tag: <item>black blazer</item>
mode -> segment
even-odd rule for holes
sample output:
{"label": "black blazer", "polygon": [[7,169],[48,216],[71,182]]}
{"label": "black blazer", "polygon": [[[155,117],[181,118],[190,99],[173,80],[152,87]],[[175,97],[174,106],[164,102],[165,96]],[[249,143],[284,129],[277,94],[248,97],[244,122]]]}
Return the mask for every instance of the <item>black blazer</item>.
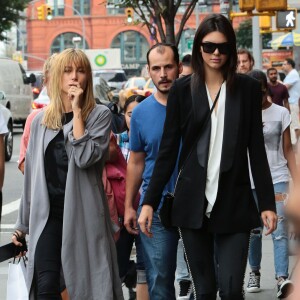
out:
{"label": "black blazer", "polygon": [[[245,232],[261,225],[259,215],[252,195],[249,174],[247,153],[249,153],[251,168],[258,198],[260,211],[270,210],[275,212],[275,196],[264,144],[261,113],[262,99],[260,84],[249,76],[237,74],[234,83],[234,88],[230,91],[226,89],[226,97],[224,127],[224,131],[217,198],[209,220],[209,229],[213,232],[222,233]],[[200,85],[199,90],[191,90],[191,75],[175,81],[169,93],[165,125],[159,152],[155,165],[152,177],[144,199],[143,204],[150,204],[156,211],[160,202],[163,188],[168,181],[175,167],[179,151],[181,139],[182,147],[179,159],[179,168],[181,167],[191,148],[196,139],[200,124],[204,121],[209,113],[208,99],[205,84]],[[210,119],[202,133],[198,144],[186,164],[177,185],[172,215],[173,225],[186,228],[201,228],[206,209],[207,200],[205,196],[206,176],[210,135],[211,122]]]}

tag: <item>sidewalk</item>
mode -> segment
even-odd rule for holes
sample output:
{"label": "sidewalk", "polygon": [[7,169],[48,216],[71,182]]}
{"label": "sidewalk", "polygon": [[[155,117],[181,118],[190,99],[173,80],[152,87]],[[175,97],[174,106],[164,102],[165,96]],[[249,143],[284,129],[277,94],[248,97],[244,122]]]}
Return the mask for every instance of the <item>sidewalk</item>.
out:
{"label": "sidewalk", "polygon": [[[273,248],[272,240],[271,237],[263,237],[263,257],[261,275],[261,285],[262,291],[259,293],[255,293],[251,294],[246,292],[246,300],[271,300],[276,299],[276,291],[277,293],[276,285],[276,281],[274,278]],[[6,282],[7,278],[8,262],[2,262],[0,265],[0,300],[6,300]],[[1,233],[0,240],[0,245],[4,245],[10,241],[10,233]],[[249,276],[249,269],[247,268],[245,279],[245,285],[247,284]],[[290,265],[290,273],[291,271],[294,259],[291,256]],[[127,300],[127,290],[124,295],[125,295],[125,300]],[[178,289],[177,285],[176,287],[177,291]]]}

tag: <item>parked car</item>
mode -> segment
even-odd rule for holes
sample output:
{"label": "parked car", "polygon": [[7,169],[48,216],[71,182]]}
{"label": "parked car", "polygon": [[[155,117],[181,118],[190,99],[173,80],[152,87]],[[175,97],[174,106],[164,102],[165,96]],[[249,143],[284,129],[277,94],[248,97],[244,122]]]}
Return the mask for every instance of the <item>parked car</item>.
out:
{"label": "parked car", "polygon": [[155,87],[153,82],[151,78],[149,78],[145,84],[142,88],[143,89],[139,89],[133,90],[133,93],[136,94],[141,95],[147,97],[151,95],[154,91]]}
{"label": "parked car", "polygon": [[126,75],[124,70],[120,69],[106,69],[101,70],[94,70],[93,73],[93,81],[94,91],[95,97],[97,97],[95,89],[95,85],[99,84],[99,77],[101,76],[107,83],[112,89],[112,93],[114,97],[115,102],[119,101],[118,100],[119,92],[122,88],[125,83],[126,83],[127,79]]}
{"label": "parked car", "polygon": [[39,109],[44,107],[48,105],[50,101],[50,99],[47,93],[47,90],[44,86],[38,97],[32,103],[32,109]]}
{"label": "parked car", "polygon": [[9,161],[11,159],[13,151],[13,120],[12,115],[9,109],[8,109],[3,105],[1,103],[6,100],[6,96],[4,92],[2,91],[0,91],[0,108],[1,112],[4,117],[8,129],[8,133],[5,137],[4,144],[5,142],[5,161]]}
{"label": "parked car", "polygon": [[10,110],[12,114],[14,123],[19,124],[25,125],[26,119],[31,109],[31,105],[33,98],[31,84],[36,81],[35,74],[30,74],[29,78],[21,65],[17,62],[7,58],[0,58],[0,90],[4,92],[7,98],[1,102],[4,106]]}
{"label": "parked car", "polygon": [[136,93],[135,91],[138,90],[142,90],[144,86],[146,83],[146,79],[143,77],[132,77],[126,82],[123,88],[123,89],[120,90],[119,95],[119,104],[123,109],[126,100],[132,95]]}

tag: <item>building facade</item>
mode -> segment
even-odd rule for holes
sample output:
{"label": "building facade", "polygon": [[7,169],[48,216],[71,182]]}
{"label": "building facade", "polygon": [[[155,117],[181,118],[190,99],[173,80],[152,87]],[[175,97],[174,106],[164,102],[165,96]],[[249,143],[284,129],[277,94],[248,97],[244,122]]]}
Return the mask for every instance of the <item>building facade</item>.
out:
{"label": "building facade", "polygon": [[[154,42],[146,27],[147,26],[128,24],[124,8],[116,8],[117,0],[113,0],[109,2],[98,0],[50,0],[46,1],[47,5],[51,6],[53,17],[51,20],[38,20],[37,9],[40,5],[45,4],[44,0],[40,1],[31,1],[27,9],[27,70],[41,70],[45,59],[54,52],[59,52],[69,47],[74,47],[73,38],[80,37],[81,41],[79,47],[85,49],[96,49],[119,48],[121,53],[121,59],[122,67],[130,74],[138,74],[146,63],[146,53],[149,48]],[[193,13],[187,23],[179,45],[179,50],[181,54],[191,51],[193,36],[197,22],[201,21],[206,14],[219,11],[219,0],[208,0],[211,1],[210,5],[200,5],[197,7],[198,17]],[[181,7],[175,21],[175,31],[180,27],[181,17],[185,9],[183,2],[183,7]],[[133,15],[133,20],[137,17]],[[234,20],[236,24],[239,20]]]}

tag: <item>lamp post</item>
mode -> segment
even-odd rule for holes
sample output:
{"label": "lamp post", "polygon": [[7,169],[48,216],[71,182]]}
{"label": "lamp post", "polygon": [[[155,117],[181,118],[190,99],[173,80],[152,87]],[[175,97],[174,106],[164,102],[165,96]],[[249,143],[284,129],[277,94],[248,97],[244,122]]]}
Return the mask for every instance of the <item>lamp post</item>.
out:
{"label": "lamp post", "polygon": [[[83,50],[85,50],[85,27],[84,20],[82,16],[79,11],[72,6],[64,3],[64,6],[70,8],[75,12],[76,12],[79,17],[80,17],[82,24],[82,28],[83,44]],[[76,44],[75,45],[76,47]]]}

